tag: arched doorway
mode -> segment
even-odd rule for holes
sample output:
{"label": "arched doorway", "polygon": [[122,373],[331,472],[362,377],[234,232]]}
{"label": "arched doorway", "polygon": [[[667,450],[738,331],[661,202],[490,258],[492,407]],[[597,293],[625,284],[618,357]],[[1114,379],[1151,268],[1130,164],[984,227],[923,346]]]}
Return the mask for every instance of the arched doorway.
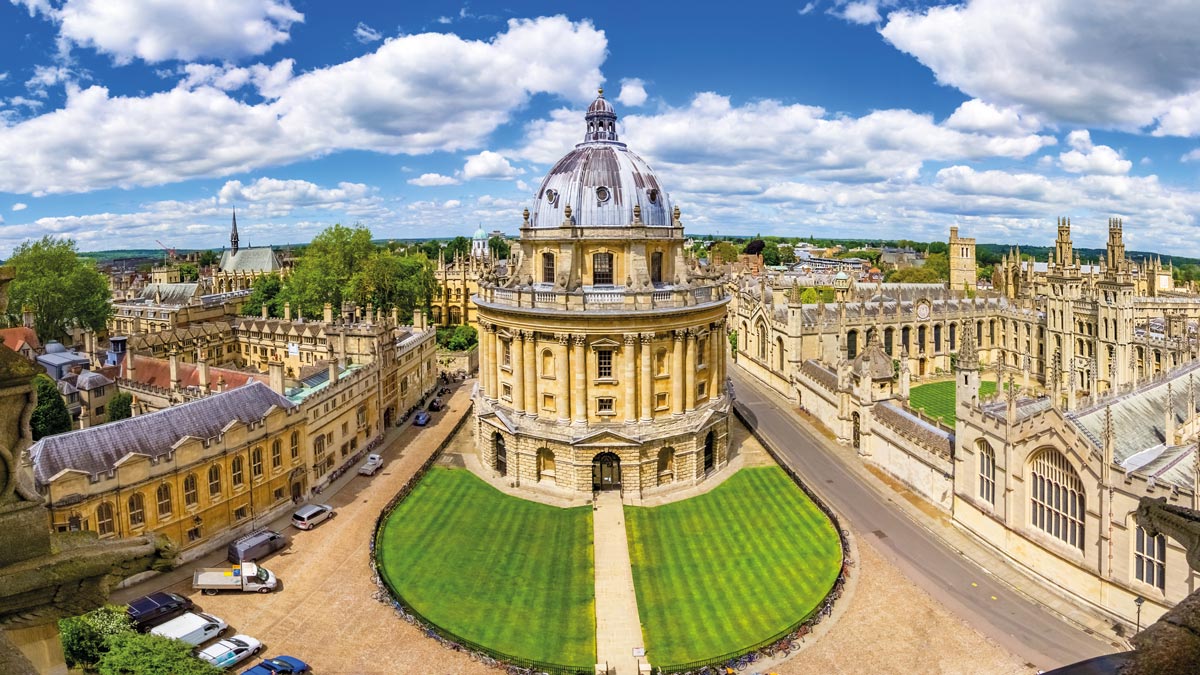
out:
{"label": "arched doorway", "polygon": [[705,438],[704,451],[704,468],[706,472],[713,468],[715,461],[715,439],[714,434],[711,430]]}
{"label": "arched doorway", "polygon": [[393,418],[393,408],[389,406],[384,412],[384,427],[385,429],[391,426]]}
{"label": "arched doorway", "polygon": [[495,468],[500,476],[507,476],[507,463],[506,446],[504,438],[499,432],[494,432],[493,436],[493,440],[495,455]]}
{"label": "arched doorway", "polygon": [[615,453],[609,452],[598,453],[593,459],[592,466],[593,491],[621,489],[621,472],[620,459]]}

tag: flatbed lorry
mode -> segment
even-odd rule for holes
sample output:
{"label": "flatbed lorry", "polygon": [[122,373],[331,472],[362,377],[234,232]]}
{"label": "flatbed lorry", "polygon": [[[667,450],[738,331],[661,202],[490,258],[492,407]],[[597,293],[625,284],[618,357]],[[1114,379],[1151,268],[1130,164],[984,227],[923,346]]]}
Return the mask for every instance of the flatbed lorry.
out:
{"label": "flatbed lorry", "polygon": [[275,575],[268,570],[253,563],[245,563],[228,568],[201,568],[194,571],[193,589],[202,590],[204,594],[212,595],[221,590],[236,590],[269,593],[277,587],[278,581]]}

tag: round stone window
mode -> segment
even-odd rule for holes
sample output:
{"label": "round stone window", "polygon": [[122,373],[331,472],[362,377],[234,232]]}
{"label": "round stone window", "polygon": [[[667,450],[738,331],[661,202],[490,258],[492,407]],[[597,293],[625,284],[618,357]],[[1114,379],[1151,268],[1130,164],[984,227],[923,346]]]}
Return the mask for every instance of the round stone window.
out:
{"label": "round stone window", "polygon": [[657,203],[658,197],[658,189],[650,189],[648,192],[648,198],[651,203]]}
{"label": "round stone window", "polygon": [[596,197],[599,202],[605,202],[609,200],[610,196],[610,190],[606,187],[602,186],[596,188]]}
{"label": "round stone window", "polygon": [[551,189],[547,189],[544,194],[545,199],[549,202],[553,204],[556,202],[558,196],[555,190]]}

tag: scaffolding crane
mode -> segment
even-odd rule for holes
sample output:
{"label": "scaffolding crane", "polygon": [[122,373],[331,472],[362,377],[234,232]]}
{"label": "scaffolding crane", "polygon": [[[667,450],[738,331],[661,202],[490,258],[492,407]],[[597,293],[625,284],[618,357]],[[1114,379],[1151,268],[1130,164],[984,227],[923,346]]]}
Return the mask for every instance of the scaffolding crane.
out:
{"label": "scaffolding crane", "polygon": [[169,259],[173,261],[177,259],[177,253],[175,248],[169,247],[159,240],[155,239],[159,246],[167,252]]}

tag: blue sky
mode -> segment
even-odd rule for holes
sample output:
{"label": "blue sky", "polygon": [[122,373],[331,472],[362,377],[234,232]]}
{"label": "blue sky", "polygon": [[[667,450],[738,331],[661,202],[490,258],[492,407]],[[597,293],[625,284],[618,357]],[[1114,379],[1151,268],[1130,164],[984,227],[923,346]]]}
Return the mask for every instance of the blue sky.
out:
{"label": "blue sky", "polygon": [[653,165],[694,233],[942,239],[951,224],[982,241],[1049,244],[1056,216],[1071,216],[1079,246],[1101,246],[1108,216],[1122,216],[1130,248],[1198,256],[1200,140],[1200,4],[1163,0],[1151,11],[1123,0],[981,0],[933,5],[892,0],[821,0],[732,7],[727,3],[393,3],[238,0],[191,3],[151,0],[0,0],[0,258],[25,239],[47,233],[74,237],[85,250],[155,246],[216,247],[226,244],[230,210],[237,206],[242,245],[306,241],[329,224],[361,222],[381,238],[467,235],[479,225],[513,233],[545,170],[583,136],[582,111],[601,85],[618,109],[622,139]]}

